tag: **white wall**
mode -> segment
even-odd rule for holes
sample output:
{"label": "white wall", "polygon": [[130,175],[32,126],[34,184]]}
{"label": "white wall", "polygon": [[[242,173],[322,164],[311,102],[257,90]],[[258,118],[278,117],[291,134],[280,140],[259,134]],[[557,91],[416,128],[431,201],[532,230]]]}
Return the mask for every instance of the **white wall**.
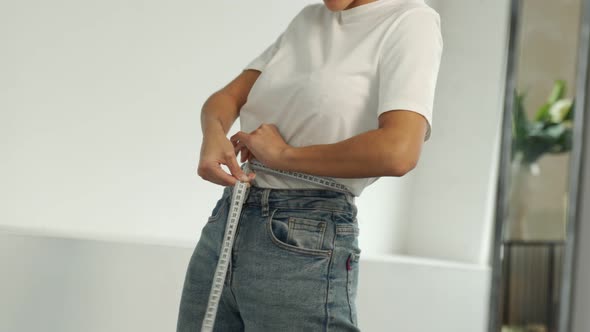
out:
{"label": "white wall", "polygon": [[266,0],[252,2],[220,1],[199,2],[189,1],[83,1],[63,0],[51,1],[28,0],[0,3],[0,115],[0,205],[0,226],[65,236],[159,243],[170,243],[194,246],[200,229],[223,189],[196,176],[201,139],[200,108],[207,97],[235,77],[247,63],[270,43],[307,1],[278,2]]}
{"label": "white wall", "polygon": [[[98,318],[128,311],[131,319],[141,319],[138,304],[147,312],[160,310],[152,301],[157,297],[171,310],[151,325],[165,331],[177,308],[173,306],[187,259],[222,188],[200,179],[196,174],[201,137],[199,118],[201,105],[210,94],[234,78],[249,61],[273,41],[300,8],[311,1],[281,1],[262,0],[242,2],[223,0],[206,2],[172,1],[51,1],[27,0],[0,3],[0,140],[0,229],[15,229],[32,237],[25,243],[20,236],[7,236],[0,266],[14,265],[10,278],[0,273],[2,292],[22,301],[18,306],[11,300],[0,301],[0,312],[24,315],[51,304],[55,298],[74,308],[81,301],[94,308],[90,315],[82,306],[78,311],[42,316],[63,330],[77,327],[86,314]],[[491,226],[491,201],[495,188],[496,144],[501,101],[507,0],[495,1],[446,0],[430,2],[441,14],[445,47],[437,91],[432,139],[426,144],[418,168],[403,178],[381,178],[358,197],[361,248],[365,259],[373,255],[399,253],[461,261],[481,266],[480,279],[474,280],[482,301],[473,301],[473,308],[480,311],[487,296],[486,257]],[[99,271],[109,284],[84,290],[80,280],[94,282],[93,273]],[[123,246],[111,241],[145,243],[133,255],[122,254]],[[154,276],[150,256],[162,261],[175,256],[174,266],[158,266]],[[379,282],[378,269],[367,268],[363,278],[368,283]],[[65,280],[75,287],[63,294],[52,282]],[[115,309],[109,309],[109,303],[119,296],[128,298]],[[141,287],[166,285],[165,295]],[[162,254],[157,244],[167,244],[179,249]],[[142,272],[148,277],[140,286],[133,283]],[[371,299],[366,299],[360,311],[370,312]],[[390,279],[394,290],[405,279]],[[59,258],[72,254],[71,264]],[[101,239],[109,242],[82,241],[78,239]],[[387,278],[395,276],[399,271],[389,270]],[[103,319],[105,330],[112,330]]]}
{"label": "white wall", "polygon": [[509,0],[484,1],[446,0],[438,6],[445,45],[435,100],[432,138],[425,144],[419,165],[414,171],[413,194],[411,202],[407,240],[407,254],[448,259],[487,265],[492,234],[493,210],[497,172],[499,134],[503,101]]}
{"label": "white wall", "polygon": [[[199,178],[196,173],[201,137],[199,119],[200,107],[207,97],[238,74],[243,66],[274,40],[300,8],[311,1],[280,3],[269,1],[243,2],[221,1],[201,3],[185,2],[127,1],[78,2],[69,0],[47,3],[33,0],[0,5],[0,33],[3,37],[0,85],[0,150],[5,160],[0,166],[0,199],[4,205],[0,212],[0,226],[63,236],[174,244],[192,247],[222,188]],[[432,139],[426,144],[418,169],[403,178],[382,178],[359,197],[360,244],[365,253],[400,253],[482,263],[482,252],[486,250],[491,218],[489,211],[496,155],[495,146],[501,102],[506,1],[473,4],[457,0],[431,4],[441,13],[445,46],[437,93]],[[484,4],[486,17],[477,16]],[[237,122],[230,134],[238,130]]]}
{"label": "white wall", "polygon": [[[3,271],[0,275],[0,331],[23,332],[35,331],[54,332],[121,332],[126,331],[158,332],[175,330],[185,269],[192,252],[190,248],[42,237],[19,234],[6,234],[0,231],[0,261]],[[363,331],[374,332],[397,331],[426,332],[485,332],[489,277],[489,268],[465,264],[441,262],[434,260],[389,256],[361,260],[357,303],[359,328]]]}
{"label": "white wall", "polygon": [[[264,49],[308,1],[275,2],[271,1],[242,2],[222,1],[199,3],[184,1],[167,2],[165,6],[155,1],[119,1],[84,2],[65,0],[50,3],[31,1],[0,4],[0,33],[6,42],[2,44],[0,70],[0,150],[5,160],[0,166],[0,200],[4,205],[0,212],[0,227],[24,229],[31,233],[50,234],[66,237],[172,244],[192,247],[222,188],[199,178],[196,174],[201,138],[199,119],[201,105],[209,95],[237,75],[244,65]],[[383,178],[369,189],[359,201],[359,220],[363,234],[360,241],[366,253],[403,252],[410,202],[411,178]],[[383,196],[400,205],[382,204]],[[239,130],[237,121],[230,134]]]}
{"label": "white wall", "polygon": [[0,231],[0,261],[2,268],[0,278],[0,331],[23,332],[41,331],[48,332],[97,332],[174,331],[184,275],[191,253],[190,249],[161,246],[31,236],[23,234],[7,234]]}

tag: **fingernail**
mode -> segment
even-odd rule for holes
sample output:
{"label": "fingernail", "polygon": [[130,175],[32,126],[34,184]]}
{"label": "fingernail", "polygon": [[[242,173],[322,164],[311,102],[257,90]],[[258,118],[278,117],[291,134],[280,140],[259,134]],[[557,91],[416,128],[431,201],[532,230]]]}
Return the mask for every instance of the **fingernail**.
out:
{"label": "fingernail", "polygon": [[249,181],[249,179],[247,175],[243,174],[240,176],[241,181]]}

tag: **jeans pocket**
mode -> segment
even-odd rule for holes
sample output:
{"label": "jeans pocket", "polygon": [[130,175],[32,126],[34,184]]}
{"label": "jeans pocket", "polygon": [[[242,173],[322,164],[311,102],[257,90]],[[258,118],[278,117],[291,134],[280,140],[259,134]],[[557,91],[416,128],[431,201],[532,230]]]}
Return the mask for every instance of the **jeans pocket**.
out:
{"label": "jeans pocket", "polygon": [[328,224],[328,221],[319,217],[311,217],[310,211],[295,211],[291,209],[283,209],[275,208],[268,218],[266,227],[268,235],[272,241],[276,246],[289,252],[308,255],[317,255],[324,256],[331,255],[332,250],[327,249],[323,249],[324,238]]}
{"label": "jeans pocket", "polygon": [[334,219],[336,222],[336,234],[335,247],[339,249],[350,253],[354,252],[359,256],[361,252],[358,241],[360,230],[356,216],[352,216],[347,213],[334,213]]}
{"label": "jeans pocket", "polygon": [[207,224],[212,223],[213,223],[219,219],[222,214],[222,212],[226,207],[229,203],[229,198],[231,197],[223,195],[217,202],[211,213],[211,214],[208,218]]}
{"label": "jeans pocket", "polygon": [[356,303],[358,283],[359,268],[359,264],[360,252],[353,252],[349,254],[347,262],[347,298],[349,307],[350,317],[352,324],[357,325],[357,314]]}

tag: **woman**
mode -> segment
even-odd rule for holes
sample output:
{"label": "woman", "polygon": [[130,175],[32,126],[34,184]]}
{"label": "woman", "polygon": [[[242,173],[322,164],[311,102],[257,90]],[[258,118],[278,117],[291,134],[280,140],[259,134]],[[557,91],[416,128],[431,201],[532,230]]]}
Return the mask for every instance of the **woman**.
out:
{"label": "woman", "polygon": [[[188,266],[180,307],[177,331],[200,331],[227,219],[232,187],[238,180],[250,181],[251,187],[240,217],[231,259],[215,321],[215,331],[358,331],[356,304],[359,259],[357,211],[354,201],[366,187],[382,176],[402,176],[416,167],[423,142],[430,138],[435,87],[443,48],[439,15],[422,0],[325,0],[321,3],[306,6],[294,17],[284,32],[263,52],[249,63],[241,74],[205,102],[201,118],[203,137],[198,173],[203,179],[226,187],[202,233]],[[270,168],[332,178],[348,188],[348,193],[327,189],[321,185],[262,171],[246,174],[237,162],[238,153],[243,161],[255,159]],[[228,139],[227,133],[239,115],[242,130]],[[227,174],[219,165],[225,164],[232,174]]]}

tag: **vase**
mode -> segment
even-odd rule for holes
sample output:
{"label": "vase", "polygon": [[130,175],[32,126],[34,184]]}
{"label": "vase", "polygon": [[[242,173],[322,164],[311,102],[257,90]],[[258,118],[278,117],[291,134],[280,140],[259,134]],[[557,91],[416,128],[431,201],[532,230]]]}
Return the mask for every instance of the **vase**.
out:
{"label": "vase", "polygon": [[535,183],[540,174],[540,169],[537,162],[524,162],[521,154],[517,154],[511,163],[510,174],[508,211],[507,232],[504,237],[507,240],[527,240],[529,233],[527,230],[531,225],[530,215]]}

